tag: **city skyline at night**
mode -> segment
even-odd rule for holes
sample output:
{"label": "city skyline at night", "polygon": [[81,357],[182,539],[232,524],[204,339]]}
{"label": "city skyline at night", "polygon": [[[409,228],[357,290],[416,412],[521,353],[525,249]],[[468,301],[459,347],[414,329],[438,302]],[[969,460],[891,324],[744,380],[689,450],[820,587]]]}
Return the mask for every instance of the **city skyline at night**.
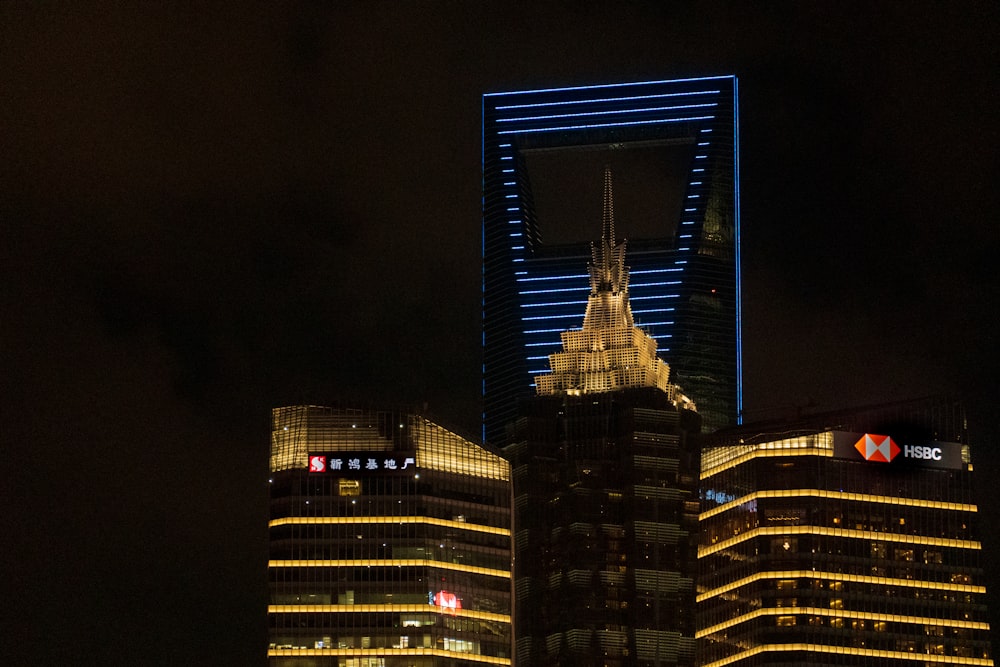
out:
{"label": "city skyline at night", "polygon": [[[455,433],[477,434],[482,414],[482,94],[736,74],[740,84],[740,186],[744,415],[753,422],[933,393],[964,397],[975,456],[983,553],[1000,553],[1000,484],[1000,432],[995,415],[1000,358],[994,313],[1000,310],[997,165],[995,2],[840,5],[714,2],[688,6],[628,1],[615,9],[585,4],[469,5],[420,0],[377,12],[369,3],[272,4],[251,13],[229,6],[0,4],[0,150],[0,356],[7,544],[0,559],[8,605],[0,615],[8,640],[0,648],[4,664],[264,664],[267,647],[266,523],[268,414],[275,405],[408,405]],[[568,165],[561,155],[531,153],[533,174],[544,181]],[[601,161],[568,166],[594,179],[577,198],[600,200]],[[634,154],[668,181],[678,165],[651,148]],[[621,216],[630,216],[630,190],[648,187],[623,173],[615,177]],[[545,232],[548,243],[590,241],[566,234],[560,219]],[[620,233],[637,249],[646,232],[621,219]],[[986,564],[987,599],[996,598],[998,571]],[[652,212],[667,215],[680,201],[673,191]],[[540,191],[535,204],[548,216],[553,202]]]}

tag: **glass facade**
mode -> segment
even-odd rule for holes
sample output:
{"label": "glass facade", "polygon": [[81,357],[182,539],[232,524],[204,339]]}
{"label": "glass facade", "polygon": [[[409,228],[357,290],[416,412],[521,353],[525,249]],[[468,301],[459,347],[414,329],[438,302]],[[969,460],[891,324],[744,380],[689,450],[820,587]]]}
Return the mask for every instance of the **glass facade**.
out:
{"label": "glass facade", "polygon": [[694,664],[694,578],[697,536],[697,453],[688,434],[698,430],[698,414],[676,407],[664,392],[653,387],[592,394],[539,396],[525,402],[510,435],[512,443],[505,451],[512,463],[515,497],[516,658],[520,667],[567,665],[613,667]]}
{"label": "glass facade", "polygon": [[503,458],[415,414],[392,411],[357,410],[312,406],[275,408],[272,420],[269,539],[269,665],[291,667],[421,667],[511,664],[511,599],[510,466]]}
{"label": "glass facade", "polygon": [[726,436],[728,443],[706,449],[702,455],[698,601],[698,641],[701,664],[710,667],[777,665],[992,665],[976,507],[968,445],[930,440],[907,428],[896,432],[884,422],[876,435],[830,430],[774,430],[746,428]]}
{"label": "glass facade", "polygon": [[[587,299],[590,232],[600,220],[601,171],[606,163],[614,166],[621,233],[629,239],[630,291],[636,322],[656,340],[661,355],[673,371],[673,380],[695,401],[708,429],[736,423],[740,412],[738,125],[736,77],[720,77],[486,94],[483,99],[483,246],[484,436],[486,443],[503,444],[506,425],[516,417],[517,399],[533,394],[534,376],[548,371],[548,355],[561,349],[560,332],[578,326]],[[593,190],[595,206],[576,215],[572,206]],[[663,199],[662,207],[645,208]]]}

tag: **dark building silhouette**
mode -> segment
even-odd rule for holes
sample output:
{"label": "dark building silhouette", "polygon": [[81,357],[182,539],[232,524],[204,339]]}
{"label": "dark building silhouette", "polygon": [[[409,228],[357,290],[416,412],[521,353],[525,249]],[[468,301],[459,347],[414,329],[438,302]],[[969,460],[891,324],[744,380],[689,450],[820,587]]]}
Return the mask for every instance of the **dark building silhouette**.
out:
{"label": "dark building silhouette", "polygon": [[560,349],[559,332],[577,325],[587,299],[588,222],[599,215],[600,195],[595,186],[605,163],[614,168],[621,223],[629,230],[632,301],[637,322],[657,341],[660,353],[670,365],[674,380],[696,403],[708,429],[737,423],[741,409],[737,81],[732,75],[704,78],[486,94],[483,99],[483,243],[484,441],[502,445],[506,425],[515,418],[517,400],[533,394],[534,377],[547,372],[546,357]]}
{"label": "dark building silhouette", "polygon": [[970,451],[962,407],[951,400],[930,399],[784,421],[756,424],[708,436],[701,460],[701,497],[698,596],[699,664],[709,667],[749,667],[787,665],[905,667],[917,665],[992,665],[981,548]]}
{"label": "dark building silhouette", "polygon": [[629,304],[629,275],[624,263],[624,244],[616,243],[611,207],[610,175],[606,173],[604,234],[590,266],[590,290],[582,329],[562,332],[562,350],[550,355],[551,372],[536,378],[538,396],[523,400],[504,453],[511,459],[514,493],[515,658],[519,667],[551,665],[596,666],[692,665],[694,660],[694,579],[697,533],[697,454],[690,436],[700,428],[694,405],[669,383],[669,367],[656,356],[656,341],[634,324]]}
{"label": "dark building silhouette", "polygon": [[268,580],[270,589],[268,665],[294,667],[434,667],[511,664],[510,492],[509,465],[502,457],[414,413],[307,406],[275,408],[272,419]]}

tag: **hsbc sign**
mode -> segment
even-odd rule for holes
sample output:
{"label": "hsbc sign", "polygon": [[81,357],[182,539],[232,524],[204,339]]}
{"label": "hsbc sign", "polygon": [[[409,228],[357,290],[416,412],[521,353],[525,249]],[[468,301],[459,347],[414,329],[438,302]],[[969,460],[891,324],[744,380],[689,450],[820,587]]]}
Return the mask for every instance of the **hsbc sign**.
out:
{"label": "hsbc sign", "polygon": [[903,464],[956,469],[963,469],[962,453],[962,445],[955,443],[938,442],[920,443],[898,443],[890,436],[881,434],[834,432],[834,448],[835,456],[854,460],[862,459],[868,462],[898,465]]}

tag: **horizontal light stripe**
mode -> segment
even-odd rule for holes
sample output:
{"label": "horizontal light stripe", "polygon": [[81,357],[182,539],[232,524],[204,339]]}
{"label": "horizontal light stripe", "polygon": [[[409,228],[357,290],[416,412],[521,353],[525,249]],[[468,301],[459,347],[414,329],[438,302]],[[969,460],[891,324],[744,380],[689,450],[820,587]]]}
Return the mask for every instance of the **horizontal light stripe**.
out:
{"label": "horizontal light stripe", "polygon": [[772,644],[757,646],[726,658],[709,663],[703,663],[702,667],[722,667],[763,653],[797,651],[808,651],[820,653],[862,656],[874,658],[895,659],[903,661],[910,666],[915,662],[930,663],[938,663],[956,665],[973,665],[994,666],[993,660],[986,658],[969,658],[950,655],[939,655],[847,647],[802,643],[789,643],[787,644]]}
{"label": "horizontal light stripe", "polygon": [[268,649],[268,657],[301,656],[351,656],[358,657],[369,656],[373,657],[392,656],[431,656],[496,665],[511,665],[511,659],[488,656],[483,656],[465,652],[450,651],[433,648],[385,648],[381,649]]}
{"label": "horizontal light stripe", "polygon": [[918,545],[930,545],[977,550],[981,549],[981,543],[977,541],[888,533],[873,531],[813,526],[786,526],[758,527],[736,536],[709,546],[699,546],[698,553],[699,558],[707,556],[745,541],[764,536],[815,535],[898,543]]}
{"label": "horizontal light stripe", "polygon": [[428,604],[359,604],[343,605],[339,604],[314,605],[293,604],[295,605],[268,605],[268,612],[273,614],[292,613],[437,613],[464,618],[497,622],[510,624],[511,615],[464,609],[450,609]]}
{"label": "horizontal light stripe", "polygon": [[709,477],[725,470],[730,469],[755,458],[778,457],[807,456],[814,456],[833,457],[832,449],[828,449],[812,447],[802,447],[804,448],[755,449],[711,468],[703,469],[701,473],[701,479],[705,480]]}
{"label": "horizontal light stripe", "polygon": [[784,570],[757,573],[699,594],[696,599],[700,602],[756,582],[777,579],[813,579],[851,583],[859,583],[873,585],[918,588],[932,588],[937,590],[985,594],[987,589],[982,586],[893,578],[828,572],[809,570]]}
{"label": "horizontal light stripe", "polygon": [[276,527],[286,525],[362,524],[423,524],[461,530],[486,533],[506,536],[510,535],[510,529],[429,517],[413,516],[376,516],[374,517],[288,517],[276,519],[269,522],[269,527]]}
{"label": "horizontal light stripe", "polygon": [[950,628],[960,628],[989,631],[990,627],[988,623],[928,617],[918,617],[902,615],[882,614],[858,611],[839,610],[817,607],[775,607],[771,608],[758,609],[716,625],[696,632],[696,638],[702,638],[712,634],[761,617],[785,615],[803,615],[822,616],[856,620],[880,621],[924,625],[944,626]]}
{"label": "horizontal light stripe", "polygon": [[428,559],[347,559],[343,560],[268,560],[268,568],[325,567],[428,567],[509,579],[511,575],[509,571],[481,567]]}
{"label": "horizontal light stripe", "polygon": [[699,520],[705,520],[720,513],[736,508],[746,503],[766,498],[784,498],[807,497],[831,499],[859,502],[916,507],[977,513],[977,506],[973,504],[968,504],[856,493],[815,489],[793,489],[787,490],[756,491],[711,509],[700,514]]}
{"label": "horizontal light stripe", "polygon": [[986,593],[986,587],[967,584],[952,584],[934,581],[922,581],[918,579],[897,579],[890,577],[875,577],[865,574],[845,574],[841,572],[825,572],[813,570],[778,570],[773,572],[760,572],[698,594],[697,601],[701,602],[759,581],[767,581],[773,579],[820,579],[824,581],[838,581],[855,584],[867,584],[879,586],[896,586],[902,588],[925,588],[940,591],[956,591],[962,593]]}

